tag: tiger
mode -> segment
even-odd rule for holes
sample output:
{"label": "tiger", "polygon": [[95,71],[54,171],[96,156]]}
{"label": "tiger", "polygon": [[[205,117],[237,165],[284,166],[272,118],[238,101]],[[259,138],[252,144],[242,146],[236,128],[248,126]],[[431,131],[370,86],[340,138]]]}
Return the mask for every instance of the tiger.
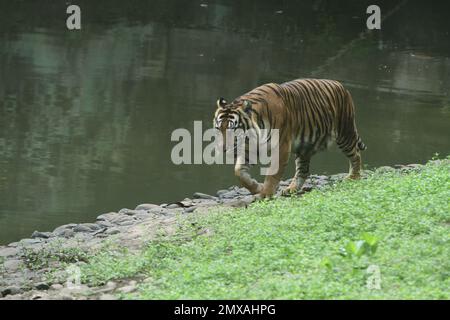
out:
{"label": "tiger", "polygon": [[281,193],[286,196],[299,193],[310,173],[310,161],[312,156],[318,152],[327,149],[334,141],[349,160],[350,168],[347,179],[359,179],[361,175],[361,151],[365,150],[366,146],[362,141],[356,128],[354,103],[350,93],[339,81],[324,79],[297,79],[280,84],[270,83],[259,86],[229,102],[222,97],[217,100],[213,123],[215,128],[225,135],[227,130],[234,130],[238,128],[244,131],[251,129],[279,129],[279,164],[278,171],[271,175],[266,176],[263,184],[252,178],[249,172],[251,163],[235,163],[234,172],[243,187],[259,198],[269,198],[274,196],[292,152],[295,157],[295,174],[290,183]]}

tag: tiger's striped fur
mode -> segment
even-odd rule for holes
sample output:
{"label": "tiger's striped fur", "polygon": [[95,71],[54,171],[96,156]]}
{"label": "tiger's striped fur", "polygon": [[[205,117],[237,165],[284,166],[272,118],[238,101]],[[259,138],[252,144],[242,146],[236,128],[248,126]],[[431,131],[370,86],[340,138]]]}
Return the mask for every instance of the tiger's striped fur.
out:
{"label": "tiger's striped fur", "polygon": [[334,140],[350,161],[350,169],[349,178],[356,179],[360,177],[361,165],[360,151],[367,149],[357,133],[355,121],[355,110],[351,95],[339,82],[331,80],[315,79],[299,79],[281,84],[269,83],[258,87],[228,103],[221,97],[217,102],[217,108],[214,121],[216,128],[224,132],[228,129],[240,128],[247,130],[251,128],[260,129],[279,129],[280,146],[279,151],[279,172],[271,176],[266,176],[264,184],[260,184],[249,175],[249,164],[236,164],[235,173],[239,178],[243,186],[262,197],[272,196],[275,192],[289,159],[291,151],[295,156],[295,175],[290,185],[283,193],[287,194],[299,191],[309,174],[309,165],[311,157],[317,152],[326,149]]}

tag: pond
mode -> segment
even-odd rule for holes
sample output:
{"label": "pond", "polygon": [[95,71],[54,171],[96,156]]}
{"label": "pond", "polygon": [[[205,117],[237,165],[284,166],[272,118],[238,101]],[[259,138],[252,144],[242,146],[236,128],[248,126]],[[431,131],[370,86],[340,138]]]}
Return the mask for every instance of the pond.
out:
{"label": "pond", "polygon": [[[4,2],[0,3],[0,245],[29,236],[34,230],[49,231],[62,224],[93,221],[99,214],[143,203],[160,203],[180,200],[198,191],[211,194],[236,183],[231,165],[174,165],[169,155],[175,143],[170,141],[171,132],[178,128],[192,129],[194,120],[211,125],[216,99],[221,96],[231,99],[261,84],[308,77],[328,78],[342,81],[354,96],[359,131],[368,148],[363,154],[363,162],[368,168],[401,163],[424,163],[438,153],[449,154],[450,86],[450,22],[447,17],[448,5],[430,8],[426,3],[407,2],[398,8],[390,1],[378,1],[383,14],[392,13],[383,21],[381,30],[367,31],[365,10],[370,3],[363,1],[284,1],[280,2],[255,0],[244,1],[78,1],[82,14],[82,30],[70,31],[65,27],[66,1],[38,1]],[[328,174],[348,171],[347,159],[335,148],[314,157],[311,168],[313,173]],[[294,172],[292,165],[285,178]]]}

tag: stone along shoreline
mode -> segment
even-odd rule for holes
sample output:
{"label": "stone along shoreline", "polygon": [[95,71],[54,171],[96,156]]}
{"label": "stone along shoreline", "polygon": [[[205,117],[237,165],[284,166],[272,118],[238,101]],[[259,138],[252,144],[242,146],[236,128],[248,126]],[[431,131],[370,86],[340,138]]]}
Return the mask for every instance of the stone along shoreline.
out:
{"label": "stone along shoreline", "polygon": [[[90,287],[83,285],[73,287],[66,285],[69,276],[67,266],[76,266],[86,263],[88,257],[106,247],[126,249],[131,252],[140,250],[161,232],[168,235],[174,234],[181,219],[194,214],[206,214],[210,211],[233,207],[244,207],[256,200],[245,188],[233,186],[227,189],[219,190],[215,196],[196,192],[193,197],[169,204],[142,204],[133,209],[122,209],[117,212],[112,212],[99,215],[95,222],[63,225],[50,232],[36,231],[28,238],[0,247],[0,299],[115,299],[115,294],[132,292],[136,289],[137,279],[112,281],[100,287]],[[337,174],[332,176],[311,175],[304,186],[303,192],[324,188],[342,180],[347,174]],[[379,172],[420,170],[421,164],[390,166],[381,167],[375,170]],[[281,182],[278,192],[289,184],[290,179]],[[365,170],[364,175],[370,174],[374,171]]]}

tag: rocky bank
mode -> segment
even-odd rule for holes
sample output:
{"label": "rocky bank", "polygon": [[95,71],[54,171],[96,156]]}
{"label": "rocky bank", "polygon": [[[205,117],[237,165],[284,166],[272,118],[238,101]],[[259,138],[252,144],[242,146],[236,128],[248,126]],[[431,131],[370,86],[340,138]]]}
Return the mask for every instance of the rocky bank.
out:
{"label": "rocky bank", "polygon": [[[230,207],[244,207],[256,200],[245,188],[233,186],[227,189],[219,190],[215,196],[197,192],[190,198],[168,204],[140,204],[134,209],[124,209],[99,215],[95,222],[63,225],[50,232],[36,231],[28,238],[0,247],[0,299],[115,299],[119,293],[128,293],[134,291],[139,281],[145,281],[145,279],[139,279],[111,281],[101,287],[89,287],[85,285],[72,287],[67,283],[70,267],[85,264],[90,255],[106,247],[126,248],[131,251],[139,250],[160,233],[172,234],[176,231],[179,221],[189,215],[206,214],[210,211]],[[307,181],[302,192],[307,192],[315,188],[319,189],[342,180],[347,174],[337,174],[332,176],[312,175]],[[420,170],[421,164],[413,164],[390,167],[380,167],[376,171],[411,170]],[[280,182],[280,188],[287,186],[290,180]],[[371,170],[365,170],[364,175],[372,174]]]}

